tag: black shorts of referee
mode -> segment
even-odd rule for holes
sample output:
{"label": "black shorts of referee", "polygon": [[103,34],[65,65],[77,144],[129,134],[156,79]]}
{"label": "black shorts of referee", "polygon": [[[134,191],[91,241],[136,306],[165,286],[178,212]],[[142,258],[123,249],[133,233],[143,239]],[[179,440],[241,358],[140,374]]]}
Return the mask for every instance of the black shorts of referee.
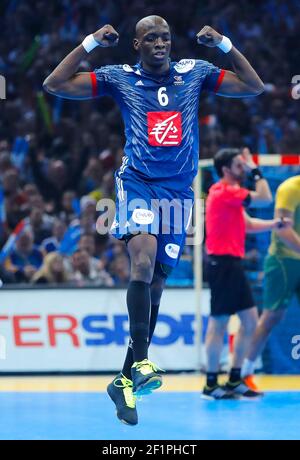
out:
{"label": "black shorts of referee", "polygon": [[250,286],[246,276],[241,258],[228,255],[210,255],[208,265],[208,280],[211,291],[211,316],[232,315],[240,311],[254,307],[255,305]]}

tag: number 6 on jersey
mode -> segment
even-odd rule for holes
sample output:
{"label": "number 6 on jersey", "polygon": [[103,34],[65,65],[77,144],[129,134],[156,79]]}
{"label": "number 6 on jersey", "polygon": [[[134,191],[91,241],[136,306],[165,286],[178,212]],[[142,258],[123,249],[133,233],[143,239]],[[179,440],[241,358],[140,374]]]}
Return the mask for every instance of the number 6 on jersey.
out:
{"label": "number 6 on jersey", "polygon": [[158,100],[161,106],[167,106],[169,102],[169,100],[167,94],[165,93],[166,89],[166,87],[160,87],[158,91]]}

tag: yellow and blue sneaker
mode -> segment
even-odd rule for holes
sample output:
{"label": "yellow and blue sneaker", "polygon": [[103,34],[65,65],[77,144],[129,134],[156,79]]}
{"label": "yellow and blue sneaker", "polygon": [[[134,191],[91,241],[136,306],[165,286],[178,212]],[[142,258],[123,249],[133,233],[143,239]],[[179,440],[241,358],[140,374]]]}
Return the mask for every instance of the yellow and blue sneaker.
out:
{"label": "yellow and blue sneaker", "polygon": [[116,406],[117,416],[122,422],[131,425],[136,425],[138,422],[138,416],[136,408],[136,397],[133,393],[133,382],[120,373],[115,378],[107,387],[107,392],[110,397]]}
{"label": "yellow and blue sneaker", "polygon": [[161,387],[162,383],[162,377],[158,372],[165,372],[147,359],[142,360],[144,361],[136,362],[131,366],[131,372],[133,384],[133,394],[136,396],[140,396],[149,394],[153,391]]}

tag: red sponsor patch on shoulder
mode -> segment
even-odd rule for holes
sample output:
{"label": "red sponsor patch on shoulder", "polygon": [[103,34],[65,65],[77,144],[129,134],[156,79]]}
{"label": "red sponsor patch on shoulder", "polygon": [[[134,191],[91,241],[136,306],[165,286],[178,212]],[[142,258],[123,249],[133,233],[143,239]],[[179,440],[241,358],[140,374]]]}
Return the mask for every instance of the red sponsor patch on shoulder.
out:
{"label": "red sponsor patch on shoulder", "polygon": [[180,145],[182,141],[182,120],[180,112],[147,112],[148,134],[148,140],[150,145],[153,146],[167,147],[176,146]]}

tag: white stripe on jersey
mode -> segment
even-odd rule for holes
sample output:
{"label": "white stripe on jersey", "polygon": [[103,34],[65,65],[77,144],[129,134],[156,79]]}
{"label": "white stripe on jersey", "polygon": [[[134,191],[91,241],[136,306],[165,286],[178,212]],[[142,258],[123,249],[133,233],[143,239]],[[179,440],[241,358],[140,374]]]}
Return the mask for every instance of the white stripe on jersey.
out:
{"label": "white stripe on jersey", "polygon": [[122,164],[119,171],[119,175],[124,173],[125,169],[126,169],[129,158],[125,156],[123,156],[122,160]]}
{"label": "white stripe on jersey", "polygon": [[189,216],[187,224],[185,227],[185,231],[187,231],[188,227],[189,227],[192,215],[193,207],[194,206],[191,206],[189,214]]}
{"label": "white stripe on jersey", "polygon": [[123,181],[118,177],[116,177],[116,183],[118,191],[118,194],[117,192],[120,201],[123,201],[124,199],[124,192]]}
{"label": "white stripe on jersey", "polygon": [[119,200],[121,200],[121,191],[120,184],[120,180],[117,176],[116,178],[116,183],[118,191],[117,196],[118,194]]}
{"label": "white stripe on jersey", "polygon": [[118,175],[116,178],[116,181],[118,189],[118,194],[120,201],[123,201],[124,199],[124,191],[123,182],[120,177],[124,172],[127,166],[127,165],[129,158],[125,156],[123,156],[122,160],[122,164],[119,170]]}

